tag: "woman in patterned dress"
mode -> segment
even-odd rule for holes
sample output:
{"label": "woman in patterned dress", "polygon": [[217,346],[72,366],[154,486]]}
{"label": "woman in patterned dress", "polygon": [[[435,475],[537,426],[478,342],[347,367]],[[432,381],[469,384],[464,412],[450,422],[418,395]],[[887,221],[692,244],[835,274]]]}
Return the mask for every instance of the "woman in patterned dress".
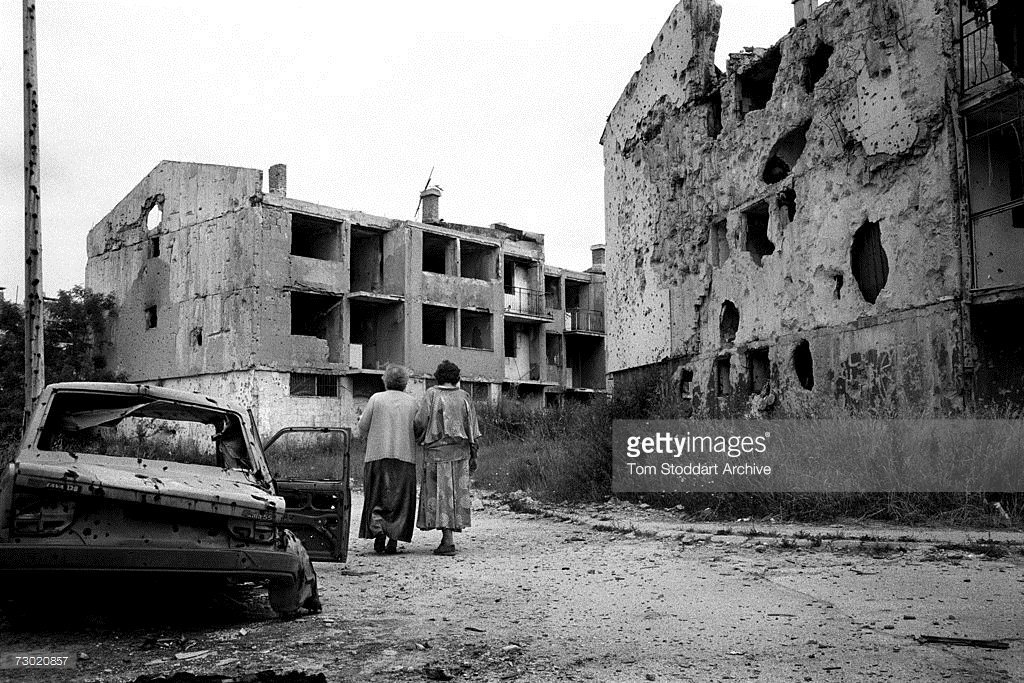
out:
{"label": "woman in patterned dress", "polygon": [[416,417],[417,432],[422,430],[423,460],[423,478],[421,486],[417,526],[422,530],[439,530],[443,533],[440,544],[433,552],[437,555],[454,555],[456,550],[452,533],[469,527],[471,522],[471,504],[470,475],[476,468],[477,444],[480,434],[476,413],[468,394],[459,387],[460,368],[446,359],[438,365],[435,375],[438,385],[429,388],[420,402]]}

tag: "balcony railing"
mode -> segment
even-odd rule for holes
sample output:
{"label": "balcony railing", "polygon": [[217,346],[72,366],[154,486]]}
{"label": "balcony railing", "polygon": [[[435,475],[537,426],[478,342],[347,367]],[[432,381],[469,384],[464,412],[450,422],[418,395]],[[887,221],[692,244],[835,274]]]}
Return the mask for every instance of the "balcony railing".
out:
{"label": "balcony railing", "polygon": [[976,13],[961,6],[961,31],[962,35],[961,48],[962,90],[964,95],[971,94],[972,90],[1008,72],[1007,67],[1000,61],[992,22],[988,10]]}
{"label": "balcony railing", "polygon": [[605,333],[604,316],[603,311],[587,309],[571,309],[567,311],[566,328],[567,333],[575,331],[582,332]]}
{"label": "balcony railing", "polygon": [[505,312],[537,316],[542,316],[544,313],[544,292],[520,287],[514,287],[511,292],[505,291]]}

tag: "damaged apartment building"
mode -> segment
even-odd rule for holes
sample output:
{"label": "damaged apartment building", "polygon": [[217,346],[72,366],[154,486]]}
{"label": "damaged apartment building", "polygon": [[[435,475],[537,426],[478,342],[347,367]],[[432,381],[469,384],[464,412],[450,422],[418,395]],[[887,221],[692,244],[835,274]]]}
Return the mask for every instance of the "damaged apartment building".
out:
{"label": "damaged apartment building", "polygon": [[288,198],[284,165],[272,166],[266,193],[261,170],[166,161],[159,164],[89,232],[86,285],[95,291],[114,294],[117,310],[104,351],[108,368],[129,380],[229,397],[254,408],[260,428],[267,432],[285,425],[351,426],[368,397],[383,388],[382,375],[387,363],[402,363],[411,369],[410,392],[423,393],[438,363],[447,358],[462,367],[462,386],[481,402],[510,396],[536,406],[557,405],[568,399],[584,401],[605,390],[603,246],[592,247],[594,265],[584,273],[545,265],[543,236],[496,223],[486,228],[447,222],[439,214],[440,189],[432,186],[421,192],[422,221],[395,220]]}
{"label": "damaged apartment building", "polygon": [[713,0],[681,0],[608,117],[602,140],[605,162],[608,293],[608,369],[612,379],[654,381],[686,407],[711,415],[748,410],[757,396],[774,396],[785,410],[824,404],[887,415],[898,409],[956,411],[978,404],[1019,404],[1024,397],[1024,343],[1017,332],[1024,308],[1024,88],[1024,8],[1017,0],[862,0],[795,0],[795,26],[776,45],[730,54],[724,74],[714,63],[720,22],[731,20]]}

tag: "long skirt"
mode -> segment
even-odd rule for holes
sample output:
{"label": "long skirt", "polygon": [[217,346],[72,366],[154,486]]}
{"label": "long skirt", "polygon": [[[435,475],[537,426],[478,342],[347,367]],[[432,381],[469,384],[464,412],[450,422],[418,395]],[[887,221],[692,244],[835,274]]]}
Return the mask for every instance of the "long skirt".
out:
{"label": "long skirt", "polygon": [[416,489],[416,468],[414,464],[391,458],[367,462],[364,466],[364,502],[359,533],[359,538],[373,538],[382,532],[390,538],[405,542],[411,542],[415,523]]}
{"label": "long skirt", "polygon": [[424,467],[424,474],[420,492],[417,527],[423,530],[446,529],[458,531],[471,526],[471,489],[468,458],[455,461],[437,463],[425,462]]}

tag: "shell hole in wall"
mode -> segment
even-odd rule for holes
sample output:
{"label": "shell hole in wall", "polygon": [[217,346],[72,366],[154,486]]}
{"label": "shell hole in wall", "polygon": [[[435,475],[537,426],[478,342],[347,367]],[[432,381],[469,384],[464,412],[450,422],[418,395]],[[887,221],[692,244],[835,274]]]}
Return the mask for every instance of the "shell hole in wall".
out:
{"label": "shell hole in wall", "polygon": [[801,339],[795,346],[792,356],[793,367],[800,385],[807,390],[812,390],[814,386],[813,360],[809,346],[809,342],[805,339]]}
{"label": "shell hole in wall", "polygon": [[723,129],[722,118],[722,97],[720,91],[715,91],[708,96],[708,110],[706,122],[707,132],[708,136],[712,138],[718,138]]}
{"label": "shell hole in wall", "polygon": [[813,93],[815,87],[818,81],[823,77],[827,70],[829,62],[834,50],[831,46],[823,42],[819,41],[816,46],[814,52],[804,60],[803,79],[803,86],[808,93]]}
{"label": "shell hole in wall", "polygon": [[711,262],[714,267],[721,267],[729,257],[730,253],[726,221],[724,218],[716,221],[712,224],[709,237],[709,245],[711,252]]}
{"label": "shell hole in wall", "polygon": [[739,100],[739,112],[741,121],[749,112],[765,108],[773,93],[773,86],[781,61],[781,52],[777,45],[768,49],[762,57],[742,74],[738,76],[737,81]]}
{"label": "shell hole in wall", "polygon": [[769,153],[769,157],[763,169],[762,178],[766,184],[774,184],[786,178],[802,155],[806,146],[806,134],[812,121],[808,120],[785,134],[777,141]]}
{"label": "shell hole in wall", "polygon": [[855,233],[851,250],[851,271],[866,302],[874,304],[879,294],[886,285],[889,273],[889,267],[887,255],[881,243],[880,228],[878,222],[865,222]]}
{"label": "shell hole in wall", "polygon": [[746,231],[745,250],[751,254],[752,259],[757,266],[761,267],[763,257],[775,253],[775,244],[768,238],[769,210],[767,202],[761,201],[743,212]]}
{"label": "shell hole in wall", "polygon": [[778,192],[776,196],[777,207],[786,209],[786,214],[788,221],[792,222],[795,216],[796,210],[796,191],[791,187]]}
{"label": "shell hole in wall", "polygon": [[162,208],[160,204],[156,202],[149,210],[147,214],[146,220],[147,230],[156,230],[160,225],[162,221]]}
{"label": "shell hole in wall", "polygon": [[720,318],[720,339],[722,344],[729,344],[734,342],[738,330],[740,319],[740,315],[737,307],[732,301],[727,300],[723,302]]}

